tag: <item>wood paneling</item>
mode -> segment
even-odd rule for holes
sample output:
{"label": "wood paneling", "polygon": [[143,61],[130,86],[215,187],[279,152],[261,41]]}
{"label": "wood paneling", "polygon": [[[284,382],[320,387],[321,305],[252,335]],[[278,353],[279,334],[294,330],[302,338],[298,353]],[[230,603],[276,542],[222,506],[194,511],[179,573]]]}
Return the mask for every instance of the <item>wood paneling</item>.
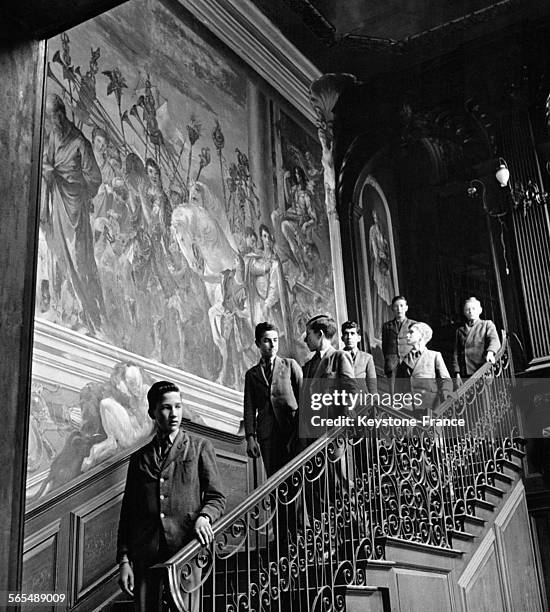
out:
{"label": "wood paneling", "polygon": [[[24,567],[25,584],[44,590],[62,592],[66,594],[72,610],[90,610],[116,593],[116,544],[119,518],[128,458],[123,461],[108,467],[95,476],[49,498],[40,506],[34,506],[28,515]],[[194,433],[210,438],[216,448],[218,465],[227,496],[227,512],[239,504],[249,493],[249,465],[240,437],[227,435],[196,424],[190,425]]]}
{"label": "wood paneling", "polygon": [[495,522],[495,529],[503,571],[504,582],[507,586],[512,610],[522,610],[522,612],[542,612],[542,606],[538,588],[537,570],[529,526],[529,521],[525,497],[522,490],[521,493],[510,499],[509,507],[504,509]]}
{"label": "wood paneling", "polygon": [[472,560],[458,582],[462,592],[464,609],[468,612],[494,612],[505,610],[505,599],[503,594],[499,570],[499,563],[496,550],[494,533],[490,531],[472,558]]}
{"label": "wood paneling", "polygon": [[234,509],[245,497],[245,493],[248,489],[248,462],[247,458],[236,454],[217,451],[218,462],[218,466],[225,493],[227,499],[225,512],[227,513]]}
{"label": "wood paneling", "polygon": [[397,585],[399,592],[399,603],[401,611],[414,612],[441,612],[444,610],[454,610],[451,600],[449,579],[449,575],[413,570],[400,569],[396,570],[397,578]]}
{"label": "wood paneling", "polygon": [[91,499],[72,514],[72,540],[75,544],[75,559],[74,592],[75,602],[80,601],[90,589],[109,578],[116,569],[116,547],[118,527],[123,491],[123,483],[109,489],[98,498]]}

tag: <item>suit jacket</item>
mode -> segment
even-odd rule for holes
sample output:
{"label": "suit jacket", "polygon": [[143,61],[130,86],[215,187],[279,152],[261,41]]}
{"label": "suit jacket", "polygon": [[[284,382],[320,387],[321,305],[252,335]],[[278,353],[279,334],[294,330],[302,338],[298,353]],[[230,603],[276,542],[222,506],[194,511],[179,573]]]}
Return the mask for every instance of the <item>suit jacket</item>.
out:
{"label": "suit jacket", "polygon": [[119,524],[117,548],[117,560],[124,554],[131,560],[146,566],[159,561],[159,553],[163,534],[166,545],[166,552],[170,557],[195,537],[193,527],[199,514],[206,514],[212,523],[220,517],[225,507],[225,496],[222,490],[214,449],[210,441],[180,430],[164,462],[159,467],[156,450],[156,436],[146,445],[135,452],[130,458]]}
{"label": "suit jacket", "polygon": [[352,363],[354,371],[354,376],[359,386],[365,384],[368,392],[373,394],[377,394],[377,381],[375,365],[372,355],[364,351],[358,350],[353,358],[351,351],[344,351]]}
{"label": "suit jacket", "polygon": [[[403,392],[420,393],[422,397],[422,405],[415,408],[426,414],[444,400],[453,390],[452,380],[443,359],[441,353],[424,348],[417,360],[411,360],[410,356],[400,363],[396,371],[396,392]],[[411,371],[409,366],[412,361],[413,365]]]}
{"label": "suit jacket", "polygon": [[[350,393],[355,393],[359,390],[355,380],[354,370],[351,361],[344,351],[334,349],[331,345],[320,360],[316,361],[315,356],[306,362],[303,367],[304,378],[301,396],[309,409],[311,396],[315,393],[332,393],[336,390],[344,390]],[[328,412],[328,416],[348,415],[347,409],[333,406]]]}
{"label": "suit jacket", "polygon": [[455,348],[453,358],[453,372],[458,372],[462,376],[470,376],[476,372],[485,362],[485,358],[489,350],[495,353],[500,349],[501,345],[498,333],[494,324],[491,320],[484,320],[478,319],[471,327],[466,324],[461,325],[456,331],[455,344]]}
{"label": "suit jacket", "polygon": [[259,441],[270,438],[275,418],[282,432],[290,434],[293,430],[294,422],[293,415],[298,408],[299,394],[302,383],[302,371],[295,359],[275,357],[273,365],[271,385],[267,382],[261,362],[247,371],[245,377],[244,400],[244,422],[246,435],[256,435]]}
{"label": "suit jacket", "polygon": [[395,319],[384,322],[382,326],[382,349],[384,356],[384,370],[386,375],[390,376],[400,362],[411,350],[411,346],[407,344],[406,337],[408,329],[417,321],[406,318],[400,326]]}

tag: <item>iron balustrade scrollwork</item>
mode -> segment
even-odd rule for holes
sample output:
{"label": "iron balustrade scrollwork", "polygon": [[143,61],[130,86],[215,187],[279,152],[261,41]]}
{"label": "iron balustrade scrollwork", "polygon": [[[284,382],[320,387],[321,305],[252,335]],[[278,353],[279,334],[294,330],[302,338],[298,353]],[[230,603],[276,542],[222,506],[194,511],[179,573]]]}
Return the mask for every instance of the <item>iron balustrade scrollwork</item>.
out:
{"label": "iron balustrade scrollwork", "polygon": [[[506,343],[496,356],[496,364],[486,364],[453,395],[439,406],[434,418],[464,418],[465,426],[395,427],[383,425],[360,431],[357,427],[336,429],[316,441],[257,489],[240,505],[214,525],[215,541],[208,549],[194,542],[154,570],[163,583],[167,608],[180,611],[325,610],[344,610],[347,585],[368,585],[368,567],[371,562],[384,559],[387,538],[391,538],[448,549],[452,546],[453,533],[464,529],[464,517],[475,512],[475,499],[482,499],[487,485],[493,485],[502,462],[518,446],[519,426],[511,401],[512,375]],[[374,418],[403,418],[406,413],[376,406],[371,413]]]}

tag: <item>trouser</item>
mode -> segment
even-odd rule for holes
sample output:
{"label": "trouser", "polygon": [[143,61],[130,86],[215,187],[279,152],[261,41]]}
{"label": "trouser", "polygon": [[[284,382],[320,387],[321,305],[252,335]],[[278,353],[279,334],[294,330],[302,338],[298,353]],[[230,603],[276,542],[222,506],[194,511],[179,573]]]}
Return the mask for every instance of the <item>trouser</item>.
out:
{"label": "trouser", "polygon": [[[159,535],[159,548],[156,560],[146,564],[137,560],[133,561],[134,583],[134,602],[136,612],[159,612],[168,608],[163,605],[163,586],[158,573],[151,571],[151,567],[157,563],[161,563],[167,560],[170,555],[168,551],[164,534],[161,529]],[[197,588],[201,579],[201,569],[191,562],[191,571],[188,578],[180,580],[180,589],[182,593],[188,593],[186,605],[187,612],[200,612],[200,588]]]}
{"label": "trouser", "polygon": [[[283,432],[275,421],[269,438],[265,439],[259,441],[260,449],[267,477],[269,478],[290,461],[291,455],[287,448],[290,436],[290,434]],[[286,504],[285,499],[281,497],[281,491],[278,491],[276,501],[276,519],[273,523],[274,536],[276,542],[278,540],[281,550],[286,548],[288,541],[288,531],[296,529],[296,504]]]}

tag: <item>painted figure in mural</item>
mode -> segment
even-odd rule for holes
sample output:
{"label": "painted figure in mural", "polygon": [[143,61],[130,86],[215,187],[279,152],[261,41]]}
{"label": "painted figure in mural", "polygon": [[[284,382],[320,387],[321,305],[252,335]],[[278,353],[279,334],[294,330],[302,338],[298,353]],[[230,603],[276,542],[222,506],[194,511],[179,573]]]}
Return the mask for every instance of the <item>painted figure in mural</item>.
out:
{"label": "painted figure in mural", "polygon": [[[57,272],[62,280],[56,300],[66,305],[70,304],[72,327],[93,334],[101,325],[101,317],[104,312],[103,298],[93,251],[93,241],[90,214],[92,210],[92,200],[96,194],[102,181],[91,143],[74,125],[67,117],[64,103],[58,95],[49,93],[46,103],[46,117],[49,134],[43,162],[44,199],[41,214],[41,219],[48,246],[54,255]],[[51,279],[53,288],[57,286],[57,279]]]}
{"label": "painted figure in mural", "polygon": [[110,162],[109,151],[109,142],[107,132],[101,128],[95,127],[92,132],[92,140],[94,155],[101,174],[102,182],[93,201],[93,218],[105,217],[107,213],[113,206],[113,197],[112,182],[116,175],[113,166]]}
{"label": "painted figure in mural", "polygon": [[82,472],[87,471],[99,463],[112,456],[118,451],[131,447],[147,437],[152,432],[152,423],[146,419],[147,409],[147,403],[146,398],[147,386],[143,381],[143,376],[139,367],[131,363],[123,363],[115,367],[111,376],[111,394],[100,401],[100,411],[101,423],[107,438],[91,447],[89,455],[82,461]]}
{"label": "painted figure in mural", "polygon": [[312,233],[317,222],[317,216],[312,201],[312,194],[302,167],[296,166],[293,173],[286,171],[284,177],[285,194],[288,207],[280,216],[280,225],[281,231],[286,240],[299,267],[301,273],[299,281],[305,282],[309,276],[306,249],[314,243]]}
{"label": "painted figure in mural", "polygon": [[[41,497],[69,482],[81,474],[82,461],[88,454],[92,446],[105,438],[105,433],[102,428],[99,409],[100,401],[106,394],[105,385],[96,382],[85,385],[80,391],[78,404],[69,406],[61,406],[61,416],[57,410],[55,423],[50,416],[46,421],[41,414],[41,420],[44,424],[42,434],[38,442],[41,448],[48,441],[45,430],[49,430],[50,435],[60,437],[69,432],[61,449],[55,448],[47,476],[40,484],[37,490],[27,489],[28,499],[33,500]],[[29,454],[36,452],[32,448],[33,441],[31,431],[29,437]],[[35,394],[31,399],[31,414],[34,407]],[[44,402],[43,393],[40,393]],[[53,410],[48,409],[51,415]]]}
{"label": "painted figure in mural", "polygon": [[160,168],[156,162],[149,157],[146,161],[145,167],[149,182],[146,192],[148,202],[148,206],[146,209],[150,214],[148,222],[151,236],[155,239],[161,239],[166,246],[168,242],[169,231],[171,226],[171,205],[162,185]]}
{"label": "painted figure in mural", "polygon": [[220,370],[220,353],[213,341],[208,313],[210,305],[204,282],[200,274],[190,267],[173,235],[170,245],[168,265],[174,284],[173,292],[167,304],[167,313],[162,323],[165,327],[163,338],[171,337],[172,341],[162,348],[163,362],[182,369],[188,372],[213,379]]}
{"label": "painted figure in mural", "polygon": [[215,343],[219,346],[222,357],[222,368],[217,378],[218,383],[240,388],[246,369],[253,363],[254,355],[252,341],[252,332],[246,287],[237,280],[235,270],[224,270],[222,284],[222,302],[211,307],[209,313]]}
{"label": "painted figure in mural", "polygon": [[259,229],[262,249],[245,254],[245,280],[248,291],[252,326],[255,326],[262,321],[269,320],[273,321],[280,331],[282,337],[284,334],[287,309],[286,302],[287,297],[282,269],[279,259],[274,249],[274,241],[273,236],[268,227],[262,223]]}
{"label": "painted figure in mural", "polygon": [[177,241],[184,255],[192,269],[203,272],[208,279],[208,283],[217,287],[209,287],[212,305],[216,300],[214,294],[218,292],[221,297],[221,273],[226,269],[234,269],[237,259],[237,250],[223,207],[212,195],[206,186],[201,183],[193,183],[190,190],[189,202],[184,203],[173,211],[172,221]]}
{"label": "painted figure in mural", "polygon": [[224,271],[234,271],[237,267],[239,255],[228,223],[223,204],[214,197],[206,185],[196,181],[190,188],[189,201],[174,209],[172,216],[172,224],[175,239],[192,270],[202,278],[210,305],[208,313],[213,341],[222,356],[222,367],[216,379],[219,383],[225,377],[228,351],[224,333],[221,326],[221,321],[226,312],[224,305]]}
{"label": "painted figure in mural", "polygon": [[381,328],[382,323],[387,316],[392,302],[392,296],[394,292],[393,286],[393,282],[391,274],[392,266],[390,244],[380,228],[377,210],[372,210],[373,224],[369,231],[369,249],[371,258],[372,268],[371,274],[376,294],[373,293],[372,299],[373,311],[373,324],[376,334]]}
{"label": "painted figure in mural", "polygon": [[[119,566],[119,584],[122,590],[134,598],[137,612],[148,612],[161,609],[161,594],[158,589],[159,581],[147,571],[154,564],[165,561],[195,538],[205,547],[213,542],[212,524],[221,516],[225,508],[225,498],[216,461],[216,454],[211,442],[188,433],[181,428],[183,405],[178,387],[169,381],[161,381],[154,384],[147,394],[149,422],[156,428],[156,434],[152,440],[133,454],[129,464],[118,530],[117,559]],[[200,579],[201,569],[195,566],[181,583],[186,609],[192,612],[198,612],[200,605],[199,592],[190,593],[186,598],[183,592],[192,590]]]}

